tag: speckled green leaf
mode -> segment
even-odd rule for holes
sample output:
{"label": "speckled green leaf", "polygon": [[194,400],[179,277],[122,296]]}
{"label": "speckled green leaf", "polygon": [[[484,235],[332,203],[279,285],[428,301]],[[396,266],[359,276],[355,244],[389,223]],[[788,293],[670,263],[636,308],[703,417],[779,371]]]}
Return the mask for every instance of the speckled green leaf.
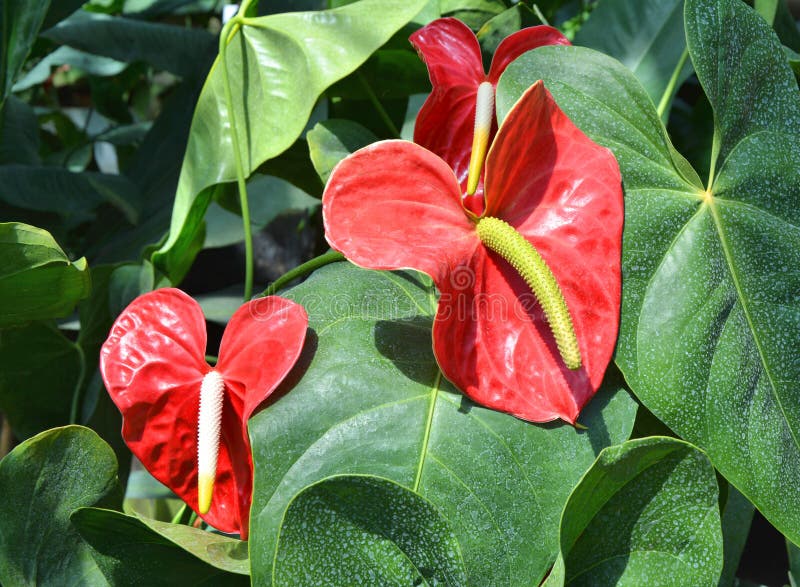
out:
{"label": "speckled green leaf", "polygon": [[670,95],[664,96],[673,73],[681,61],[682,55],[686,48],[683,23],[684,0],[602,0],[592,12],[590,17],[577,33],[574,41],[576,45],[585,46],[599,51],[617,59],[634,72],[655,104],[671,99],[671,95],[692,72],[691,63],[682,64],[675,86],[670,89]]}
{"label": "speckled green leaf", "polygon": [[722,539],[715,472],[705,455],[691,445],[672,438],[647,437],[604,449],[570,496],[562,514],[560,539],[561,553],[546,583],[546,587],[578,586],[599,587],[622,585],[657,587],[716,587],[722,568]]}
{"label": "speckled green leaf", "polygon": [[458,586],[467,585],[463,562],[457,540],[449,525],[432,504],[416,494],[390,481],[374,477],[340,476],[324,480],[307,488],[294,498],[286,511],[281,528],[273,579],[274,585],[308,585],[337,587],[343,585],[374,585],[404,587],[408,585]]}
{"label": "speckled green leaf", "polygon": [[282,293],[307,307],[311,331],[299,366],[287,385],[295,386],[250,421],[255,470],[254,495],[251,517],[250,553],[254,583],[261,585],[269,583],[281,516],[294,495],[307,486],[332,475],[357,474],[382,477],[404,486],[430,501],[449,522],[458,539],[470,585],[531,585],[542,578],[556,557],[558,516],[569,492],[602,448],[629,437],[636,409],[627,393],[612,381],[585,409],[579,420],[589,428],[584,432],[567,425],[535,425],[474,405],[443,379],[431,351],[431,326],[437,299],[428,279],[420,274],[366,271],[343,262],[324,267],[296,288]]}
{"label": "speckled green leaf", "polygon": [[28,321],[62,317],[72,311],[78,301],[88,295],[90,290],[90,277],[85,257],[72,262],[47,231],[23,223],[0,223],[0,309],[0,328],[23,323]]}
{"label": "speckled green leaf", "polygon": [[357,123],[349,120],[339,119],[334,119],[317,123],[307,135],[309,154],[314,167],[322,182],[326,183],[329,176],[335,166],[348,155],[358,149],[378,140],[374,133]]}
{"label": "speckled green leaf", "polygon": [[218,585],[223,586],[248,585],[247,572],[247,548],[245,542],[190,527],[142,519],[115,511],[97,508],[79,508],[72,514],[71,521],[85,541],[95,561],[111,585],[136,587],[147,585]]}
{"label": "speckled green leaf", "polygon": [[649,409],[679,435],[704,449],[717,469],[764,513],[771,523],[797,542],[800,538],[800,314],[800,92],[777,39],[765,21],[739,0],[686,0],[687,43],[698,75],[715,112],[715,133],[710,188],[706,190],[686,162],[672,148],[648,98],[631,74],[600,54],[573,47],[543,48],[523,56],[508,69],[500,83],[498,102],[502,112],[536,79],[542,78],[562,108],[591,138],[613,150],[622,169],[626,206],[625,232],[623,239],[623,289],[622,318],[616,360],[632,389]]}
{"label": "speckled green leaf", "polygon": [[22,443],[0,462],[0,583],[7,586],[93,587],[107,584],[81,537],[70,522],[69,517],[76,508],[98,504],[119,505],[121,497],[117,479],[117,464],[112,450],[91,430],[77,425],[48,430]]}
{"label": "speckled green leaf", "polygon": [[[236,28],[228,43],[226,66],[230,72],[235,118],[245,174],[249,176],[261,163],[280,154],[292,145],[302,132],[319,95],[334,82],[351,73],[424,7],[426,0],[362,0],[357,3],[328,11],[288,13],[248,19],[246,24]],[[179,280],[188,268],[194,252],[191,246],[202,227],[202,220],[211,197],[211,186],[236,179],[231,133],[231,114],[225,100],[222,67],[219,57],[212,68],[197,104],[177,191],[168,239],[154,257],[154,262],[175,281]]]}

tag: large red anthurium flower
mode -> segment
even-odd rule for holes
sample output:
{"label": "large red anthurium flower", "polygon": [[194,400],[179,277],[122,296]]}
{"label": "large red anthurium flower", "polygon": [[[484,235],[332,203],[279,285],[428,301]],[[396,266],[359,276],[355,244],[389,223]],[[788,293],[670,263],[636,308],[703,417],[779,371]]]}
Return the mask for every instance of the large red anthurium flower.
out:
{"label": "large red anthurium flower", "polygon": [[255,409],[271,394],[297,361],[303,346],[308,323],[306,311],[298,304],[276,296],[257,299],[243,305],[232,317],[223,334],[217,364],[212,368],[206,361],[206,328],[203,313],[198,303],[178,289],[166,288],[147,293],[134,300],[119,316],[101,350],[100,370],[107,389],[123,416],[122,436],[129,447],[153,476],[172,490],[214,528],[247,538],[252,488],[253,467],[246,423]]}
{"label": "large red anthurium flower", "polygon": [[620,263],[623,208],[620,172],[612,152],[590,141],[560,110],[540,81],[525,92],[507,115],[487,155],[485,175],[485,212],[478,217],[463,205],[459,180],[444,160],[418,144],[402,141],[377,142],[348,156],[334,169],[322,197],[327,241],[359,267],[388,270],[410,268],[430,274],[441,294],[433,327],[433,350],[444,375],[478,403],[537,423],[560,418],[572,424],[600,384],[614,348],[618,330],[620,302]]}
{"label": "large red anthurium flower", "polygon": [[[484,146],[491,142],[497,127],[494,114],[494,91],[501,75],[509,64],[523,53],[545,45],[570,45],[569,40],[557,29],[545,25],[526,28],[506,37],[498,46],[494,54],[488,75],[484,73],[480,47],[475,35],[467,25],[454,18],[442,18],[434,21],[412,34],[409,39],[427,66],[432,85],[432,91],[420,110],[415,124],[414,141],[438,155],[450,165],[466,194],[477,194],[478,198],[467,198],[467,205],[480,215],[482,186],[478,185],[482,160],[487,152],[472,148],[474,137]],[[467,189],[471,152],[480,164],[474,166],[473,189]],[[483,103],[479,109],[485,112],[483,119],[476,117],[476,105],[479,95]],[[485,137],[474,136],[485,132]]]}

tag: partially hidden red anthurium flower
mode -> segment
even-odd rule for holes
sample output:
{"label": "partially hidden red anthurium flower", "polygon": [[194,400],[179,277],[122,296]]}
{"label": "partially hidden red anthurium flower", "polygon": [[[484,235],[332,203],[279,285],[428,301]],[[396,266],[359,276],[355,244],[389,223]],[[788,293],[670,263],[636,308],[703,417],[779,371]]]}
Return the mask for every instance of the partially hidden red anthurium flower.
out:
{"label": "partially hidden red anthurium flower", "polygon": [[217,364],[212,368],[206,361],[206,330],[204,317],[199,304],[180,290],[168,288],[144,294],[133,301],[116,320],[101,350],[100,370],[107,389],[123,416],[122,436],[129,447],[153,476],[172,490],[214,528],[247,538],[252,488],[253,467],[246,422],[255,409],[271,394],[292,368],[301,353],[307,328],[307,314],[300,304],[275,296],[254,300],[242,306],[232,317],[223,334]]}
{"label": "partially hidden red anthurium flower", "polygon": [[[570,45],[569,40],[557,29],[544,25],[525,28],[505,38],[498,46],[494,54],[488,75],[484,73],[480,46],[474,33],[462,22],[454,18],[440,18],[411,34],[410,40],[427,66],[432,85],[432,91],[420,110],[415,124],[414,141],[438,155],[453,169],[465,195],[474,196],[465,198],[466,204],[477,214],[481,214],[482,196],[481,166],[497,127],[494,112],[494,93],[500,77],[510,63],[524,52],[546,45]],[[468,183],[470,166],[474,170]]]}
{"label": "partially hidden red anthurium flower", "polygon": [[323,195],[324,224],[328,242],[358,266],[375,269],[413,268],[431,275],[441,294],[433,327],[433,350],[444,375],[478,403],[537,423],[559,418],[572,423],[600,384],[614,348],[619,324],[621,239],[623,212],[620,172],[612,152],[590,141],[560,110],[540,81],[523,93],[502,124],[485,160],[485,212],[479,216],[464,207],[458,178],[444,160],[419,145],[403,141],[379,141],[348,156],[334,169]]}

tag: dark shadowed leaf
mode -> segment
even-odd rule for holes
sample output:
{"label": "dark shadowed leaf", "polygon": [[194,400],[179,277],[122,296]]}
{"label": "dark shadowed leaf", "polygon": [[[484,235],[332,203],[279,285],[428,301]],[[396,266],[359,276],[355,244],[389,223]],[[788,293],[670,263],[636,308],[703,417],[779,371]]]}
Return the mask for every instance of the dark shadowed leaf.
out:
{"label": "dark shadowed leaf", "polygon": [[2,33],[0,52],[0,109],[10,92],[14,82],[22,67],[37,37],[50,5],[50,0],[4,0],[0,8],[0,29]]}

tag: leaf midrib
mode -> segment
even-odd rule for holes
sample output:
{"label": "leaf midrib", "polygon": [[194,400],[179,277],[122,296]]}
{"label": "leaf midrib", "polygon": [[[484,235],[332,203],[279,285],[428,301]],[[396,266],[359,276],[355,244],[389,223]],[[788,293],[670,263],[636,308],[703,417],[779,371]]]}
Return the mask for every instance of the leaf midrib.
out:
{"label": "leaf midrib", "polygon": [[769,382],[774,397],[789,431],[796,449],[800,452],[800,443],[796,432],[791,425],[779,393],[772,373],[763,349],[762,343],[756,332],[754,321],[735,266],[728,241],[724,230],[722,220],[719,216],[713,196],[708,199],[707,205],[714,223],[729,272],[731,276],[736,294],[755,345],[765,374]]}

